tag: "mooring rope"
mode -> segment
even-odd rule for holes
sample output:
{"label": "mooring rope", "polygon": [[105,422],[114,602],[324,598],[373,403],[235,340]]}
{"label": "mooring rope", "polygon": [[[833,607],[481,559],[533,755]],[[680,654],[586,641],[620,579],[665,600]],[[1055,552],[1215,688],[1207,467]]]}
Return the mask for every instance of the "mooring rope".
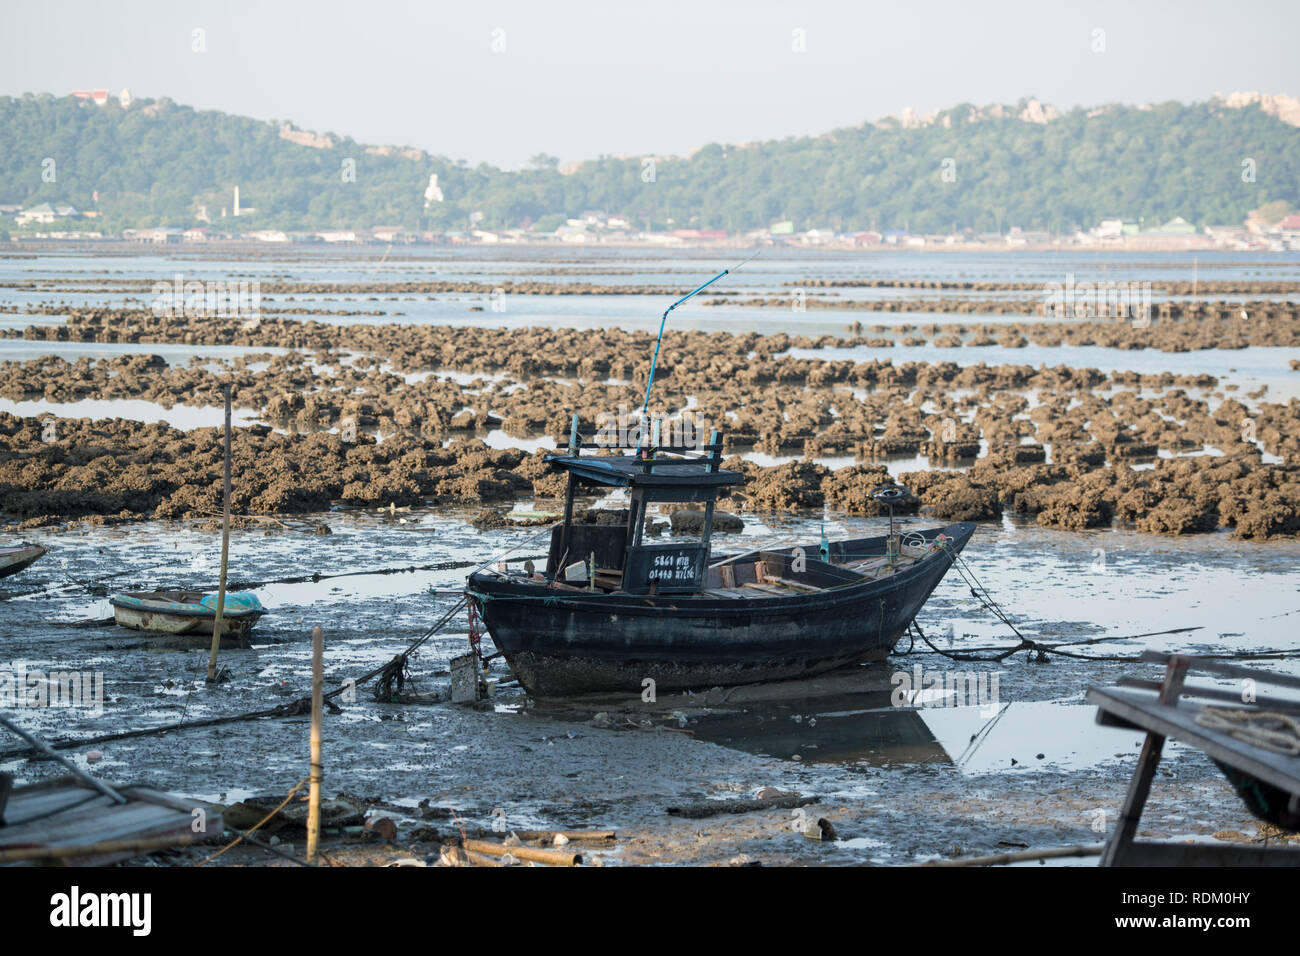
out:
{"label": "mooring rope", "polygon": [[[1195,716],[1195,723],[1208,729],[1226,733],[1230,736],[1256,747],[1287,756],[1300,756],[1300,722],[1286,714],[1274,711],[1255,712],[1246,710],[1230,710],[1222,708],[1207,707]],[[1270,722],[1274,726],[1262,726]]]}
{"label": "mooring rope", "polygon": [[194,866],[200,867],[222,855],[245,839],[301,865],[308,865],[271,847],[259,844],[250,835],[267,823],[279,813],[308,782],[308,778],[303,778],[292,787],[283,801],[261,820],[248,830],[242,831],[232,828],[238,835],[235,839]]}

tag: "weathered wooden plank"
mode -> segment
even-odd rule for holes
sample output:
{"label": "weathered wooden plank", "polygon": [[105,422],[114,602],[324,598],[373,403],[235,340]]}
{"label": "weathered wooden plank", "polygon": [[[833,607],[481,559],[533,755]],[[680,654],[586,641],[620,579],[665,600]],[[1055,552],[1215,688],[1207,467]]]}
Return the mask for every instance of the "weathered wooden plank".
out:
{"label": "weathered wooden plank", "polygon": [[820,592],[825,590],[824,588],[809,584],[788,579],[783,577],[767,576],[766,583],[802,591],[813,592]]}
{"label": "weathered wooden plank", "polygon": [[[1210,659],[1196,657],[1187,659],[1195,670],[1218,674],[1225,676],[1253,680],[1257,683],[1269,683],[1282,687],[1300,689],[1300,677],[1263,671],[1220,662]],[[1156,651],[1146,650],[1140,656],[1141,660],[1154,663],[1168,663],[1172,658],[1181,655],[1171,655]]]}
{"label": "weathered wooden plank", "polygon": [[[1257,708],[1288,713],[1300,713],[1300,700],[1279,698],[1266,695],[1257,695],[1250,703],[1243,702],[1241,692],[1223,688],[1185,685],[1182,692],[1184,698],[1193,699],[1201,698],[1235,704],[1239,708]],[[1117,681],[1118,687],[1135,688],[1146,690],[1158,690],[1161,685],[1158,681],[1121,676]]]}
{"label": "weathered wooden plank", "polygon": [[23,792],[25,788],[18,788],[12,793],[5,812],[5,819],[10,827],[21,825],[30,820],[66,811],[79,805],[94,802],[101,806],[112,804],[108,798],[84,788],[72,786],[61,790],[49,790],[32,793]]}
{"label": "weathered wooden plank", "polygon": [[129,803],[106,807],[84,808],[17,827],[6,826],[0,833],[0,846],[24,843],[41,845],[82,844],[124,838],[130,836],[152,835],[156,831],[166,831],[180,827],[188,830],[191,818],[174,810],[144,803]]}
{"label": "weathered wooden plank", "polygon": [[[1137,767],[1131,780],[1115,831],[1108,842],[1101,860],[1101,866],[1113,866],[1134,839],[1156,770],[1161,759],[1166,736],[1149,729],[1142,746]],[[1162,707],[1176,707],[1187,672],[1186,659],[1174,657],[1170,662],[1163,682],[1156,696],[1156,703]]]}
{"label": "weathered wooden plank", "polygon": [[[1158,686],[1145,685],[1143,689],[1111,688],[1089,688],[1086,699],[1098,706],[1098,723],[1146,729],[1147,734],[1115,831],[1107,843],[1101,861],[1101,866],[1292,866],[1300,864],[1300,851],[1226,845],[1140,843],[1134,839],[1165,740],[1171,738],[1197,748],[1215,760],[1289,793],[1300,793],[1300,757],[1274,753],[1195,722],[1208,705],[1197,700],[1181,700],[1184,692],[1224,701],[1226,692],[1216,688],[1184,688],[1190,668],[1284,686],[1298,679],[1272,680],[1276,675],[1208,662],[1182,655],[1168,655],[1146,651],[1142,659],[1167,664],[1165,678]],[[1263,710],[1243,704],[1237,695],[1226,695],[1238,709]]]}
{"label": "weathered wooden plank", "polygon": [[791,596],[789,592],[770,586],[753,582],[749,582],[740,587],[762,592],[770,596],[787,597]]}
{"label": "weathered wooden plank", "polygon": [[1151,693],[1113,688],[1091,688],[1087,693],[1087,701],[1150,732],[1173,738],[1203,751],[1209,756],[1288,792],[1300,792],[1300,757],[1289,757],[1255,748],[1224,733],[1199,726],[1194,720],[1205,706],[1191,701],[1182,701],[1176,706],[1161,705]]}
{"label": "weathered wooden plank", "polygon": [[886,569],[886,559],[881,558],[869,561],[843,565],[847,569],[863,575],[869,578],[877,576]]}
{"label": "weathered wooden plank", "polygon": [[[0,828],[0,848],[20,846],[93,848],[108,845],[103,853],[63,855],[69,863],[102,865],[131,857],[146,850],[133,850],[125,845],[161,838],[193,839],[193,809],[203,804],[144,786],[125,789],[122,793],[127,802],[119,803],[67,777],[16,789],[10,809],[18,812],[6,815],[11,824]],[[219,832],[222,825],[220,812],[216,809],[208,818],[208,832]],[[7,865],[31,865],[33,860],[21,859]]]}

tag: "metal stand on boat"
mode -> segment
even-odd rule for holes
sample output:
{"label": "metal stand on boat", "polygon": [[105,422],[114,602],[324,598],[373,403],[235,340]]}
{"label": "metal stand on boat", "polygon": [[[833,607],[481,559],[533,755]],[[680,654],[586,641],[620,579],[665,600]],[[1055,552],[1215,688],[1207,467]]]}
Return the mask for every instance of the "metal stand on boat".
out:
{"label": "metal stand on boat", "polygon": [[879,487],[873,490],[871,497],[887,506],[889,514],[889,529],[887,541],[887,564],[891,569],[896,565],[900,552],[900,539],[895,530],[894,515],[894,504],[910,495],[909,490],[902,486],[894,484]]}

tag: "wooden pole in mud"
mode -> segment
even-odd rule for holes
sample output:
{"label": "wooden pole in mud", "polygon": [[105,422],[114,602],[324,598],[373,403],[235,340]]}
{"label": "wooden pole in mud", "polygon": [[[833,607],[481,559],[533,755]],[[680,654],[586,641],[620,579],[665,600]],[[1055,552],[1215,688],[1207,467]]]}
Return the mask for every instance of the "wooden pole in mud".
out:
{"label": "wooden pole in mud", "polygon": [[223,515],[222,542],[218,598],[213,630],[209,663],[206,679],[210,683],[216,680],[216,664],[222,628],[227,577],[230,519],[231,477],[231,387],[228,383],[223,386],[225,414],[224,462]]}
{"label": "wooden pole in mud", "polygon": [[323,697],[322,693],[323,673],[323,629],[317,625],[312,632],[313,647],[312,666],[312,689],[310,745],[309,797],[306,844],[307,863],[315,864],[320,822],[320,801],[323,770],[321,762]]}

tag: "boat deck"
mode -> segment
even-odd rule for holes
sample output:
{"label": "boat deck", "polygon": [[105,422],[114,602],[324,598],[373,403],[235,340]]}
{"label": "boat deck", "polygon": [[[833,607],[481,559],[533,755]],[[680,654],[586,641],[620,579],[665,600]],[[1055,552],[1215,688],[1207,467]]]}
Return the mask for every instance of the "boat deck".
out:
{"label": "boat deck", "polygon": [[[798,580],[789,573],[778,573],[774,562],[763,558],[742,562],[726,559],[708,569],[707,586],[698,592],[698,596],[716,599],[739,600],[794,596],[827,591],[827,585],[837,587],[850,582],[842,581],[817,583],[813,580]],[[879,555],[826,565],[832,568],[851,572],[863,580],[871,581],[886,577],[912,565],[933,552],[927,549],[904,547],[899,555]],[[616,569],[596,568],[594,588],[588,585],[553,582],[550,586],[558,589],[609,594],[621,592],[622,572]]]}
{"label": "boat deck", "polygon": [[[755,568],[754,580],[739,580],[745,574],[736,566],[720,565],[717,586],[708,587],[701,592],[701,596],[718,599],[730,599],[739,600],[772,597],[787,597],[827,591],[829,587],[806,580],[799,580],[774,573],[764,560],[744,565],[746,569],[751,565]],[[836,564],[831,566],[853,572],[865,580],[878,580],[914,564],[929,552],[911,554],[883,555]]]}

